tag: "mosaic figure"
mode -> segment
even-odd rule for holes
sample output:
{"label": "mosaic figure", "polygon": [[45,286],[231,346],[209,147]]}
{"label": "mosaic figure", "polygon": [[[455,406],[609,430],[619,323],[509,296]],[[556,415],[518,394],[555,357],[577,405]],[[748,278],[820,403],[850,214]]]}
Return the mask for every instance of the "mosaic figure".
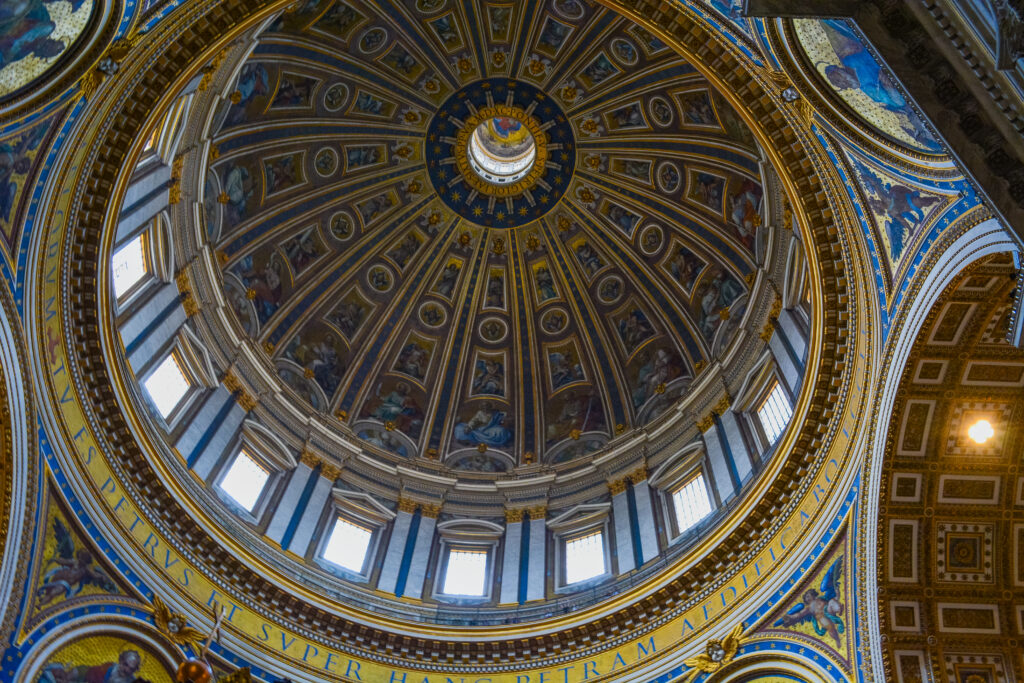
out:
{"label": "mosaic figure", "polygon": [[670,349],[658,348],[652,352],[645,350],[640,357],[641,364],[633,378],[631,389],[631,396],[634,409],[640,409],[650,398],[658,393],[659,386],[664,391],[664,386],[681,376],[685,370],[682,360],[678,353]]}
{"label": "mosaic figure", "polygon": [[246,288],[246,296],[252,300],[261,324],[265,323],[276,312],[282,301],[283,283],[282,278],[284,266],[277,253],[271,253],[269,258],[256,259],[251,254],[243,258],[233,269],[234,273],[239,277]]}
{"label": "mosaic figure", "polygon": [[840,635],[846,630],[842,617],[844,606],[839,602],[840,594],[843,556],[839,556],[830,566],[824,576],[818,589],[809,588],[802,594],[802,602],[797,603],[772,625],[776,627],[790,627],[803,623],[809,623],[819,637],[827,635],[833,639],[838,647],[841,643]]}
{"label": "mosaic figure", "polygon": [[428,369],[431,353],[431,346],[422,341],[413,339],[403,347],[398,356],[393,367],[395,371],[408,375],[418,380],[423,380]]}
{"label": "mosaic figure", "polygon": [[589,277],[592,277],[596,272],[602,268],[605,264],[598,254],[587,241],[580,241],[575,245],[574,250],[577,259]]}
{"label": "mosaic figure", "polygon": [[270,107],[309,107],[312,99],[312,94],[320,80],[308,77],[292,74],[283,74],[277,92]]}
{"label": "mosaic figure", "polygon": [[534,277],[539,301],[543,302],[557,297],[557,293],[555,289],[553,277],[549,269],[546,265],[539,265],[534,268]]}
{"label": "mosaic figure", "polygon": [[232,227],[242,222],[248,215],[249,205],[255,194],[255,187],[250,170],[246,165],[232,165],[228,167],[224,177],[223,186],[224,190],[221,198],[225,205],[225,218],[228,226]]}
{"label": "mosaic figure", "polygon": [[835,91],[863,118],[893,139],[913,147],[932,153],[941,152],[942,146],[929,131],[901,91],[893,75],[879,64],[856,32],[846,21],[838,20],[811,21],[802,20],[796,23],[797,32],[802,44],[818,71]]}
{"label": "mosaic figure", "polygon": [[728,308],[743,292],[743,287],[734,277],[717,268],[702,279],[693,297],[694,302],[697,308],[698,323],[702,332],[707,340],[711,341],[722,320],[722,311]]}
{"label": "mosaic figure", "polygon": [[595,431],[602,431],[607,428],[603,408],[599,397],[596,393],[570,390],[561,399],[549,402],[546,412],[546,443],[549,445],[572,435]]}
{"label": "mosaic figure", "polygon": [[499,448],[506,446],[511,443],[514,434],[505,424],[507,412],[496,409],[491,401],[486,401],[481,404],[479,409],[466,421],[456,423],[454,430],[454,437],[457,442],[468,445],[484,445]]}
{"label": "mosaic figure", "polygon": [[109,662],[93,665],[77,665],[73,663],[50,663],[45,666],[39,677],[39,683],[136,683],[140,680],[137,676],[143,663],[140,653],[133,649],[126,649],[119,654],[116,662]]}
{"label": "mosaic figure", "polygon": [[637,308],[630,309],[627,315],[617,320],[616,325],[618,336],[628,354],[631,355],[633,351],[654,335],[654,329],[644,312]]}
{"label": "mosaic figure", "polygon": [[582,72],[582,77],[589,87],[593,87],[610,78],[619,73],[619,69],[602,53],[595,58]]}
{"label": "mosaic figure", "polygon": [[708,126],[717,126],[718,122],[716,117],[707,91],[702,90],[683,93],[678,96],[684,124]]}
{"label": "mosaic figure", "polygon": [[490,272],[487,287],[485,306],[489,308],[499,308],[504,309],[505,305],[505,284],[504,273],[499,271]]}
{"label": "mosaic figure", "polygon": [[301,179],[301,172],[295,154],[272,159],[264,162],[264,168],[268,195],[287,190],[296,184]]}
{"label": "mosaic figure", "polygon": [[48,66],[67,50],[83,31],[93,8],[93,0],[65,0],[70,11],[60,12],[50,10],[59,2],[47,2],[43,0],[19,0],[0,4],[0,69],[6,69],[20,63],[21,73],[17,79],[0,81],[0,95],[4,95],[27,84],[34,78],[44,73]]}
{"label": "mosaic figure", "polygon": [[88,549],[77,547],[75,541],[67,527],[59,517],[53,519],[53,529],[56,540],[55,552],[47,559],[46,567],[50,567],[42,576],[40,584],[36,589],[35,596],[39,606],[44,606],[59,598],[68,599],[80,593],[87,585],[94,585],[106,592],[117,593],[117,588],[113,581],[94,560]]}
{"label": "mosaic figure", "polygon": [[691,186],[688,198],[709,208],[718,213],[722,212],[724,189],[725,191],[725,179],[708,173],[699,172],[691,175]]}
{"label": "mosaic figure", "polygon": [[266,96],[269,92],[269,75],[265,67],[258,63],[247,63],[242,69],[236,86],[237,102],[234,102],[225,119],[225,125],[236,125],[249,119],[251,115],[257,113],[256,108],[251,106],[257,98]]}
{"label": "mosaic figure", "polygon": [[48,130],[48,125],[38,125],[18,138],[10,139],[0,142],[0,223],[10,223],[20,185],[20,181],[29,172],[34,155],[30,156],[38,147]]}
{"label": "mosaic figure", "polygon": [[434,285],[431,291],[447,298],[450,298],[456,286],[461,269],[461,262],[454,260],[446,264]]}
{"label": "mosaic figure", "polygon": [[316,22],[315,27],[319,30],[329,33],[345,41],[354,29],[365,20],[365,16],[350,6],[342,2],[338,2],[331,6],[321,19]]}
{"label": "mosaic figure", "polygon": [[283,355],[305,369],[307,374],[321,387],[329,398],[341,382],[341,377],[345,370],[344,359],[345,347],[340,343],[335,334],[321,324],[313,324],[304,329],[290,342]]}
{"label": "mosaic figure", "polygon": [[349,294],[345,296],[336,309],[327,316],[328,321],[339,329],[350,340],[354,337],[368,316],[369,307],[356,291],[352,290]]}
{"label": "mosaic figure", "polygon": [[548,351],[549,378],[551,383],[552,390],[556,391],[562,387],[585,379],[585,373],[574,345],[571,344]]}
{"label": "mosaic figure", "polygon": [[410,232],[386,254],[398,265],[400,269],[404,269],[419,249],[422,244],[422,239],[415,232]]}
{"label": "mosaic figure", "polygon": [[739,188],[728,197],[730,221],[738,228],[741,238],[748,248],[752,248],[754,244],[755,230],[761,224],[760,209],[763,191],[760,185],[751,179],[745,178],[739,183]]}
{"label": "mosaic figure", "polygon": [[898,184],[882,178],[861,165],[858,170],[860,179],[864,185],[869,206],[874,213],[884,217],[882,228],[886,233],[891,263],[898,263],[907,244],[911,242],[924,223],[927,215],[925,210],[932,205],[940,202],[940,198],[902,184]]}
{"label": "mosaic figure", "polygon": [[471,389],[472,395],[488,394],[503,397],[505,396],[505,366],[500,357],[480,356],[476,360]]}
{"label": "mosaic figure", "polygon": [[297,276],[301,273],[323,254],[325,250],[316,237],[314,228],[300,235],[295,236],[282,245],[293,271]]}
{"label": "mosaic figure", "polygon": [[397,381],[389,391],[383,384],[379,386],[373,401],[368,401],[364,408],[364,417],[369,417],[380,421],[385,424],[391,423],[400,431],[414,439],[418,439],[423,425],[423,411],[416,399],[412,396],[410,387],[406,382]]}

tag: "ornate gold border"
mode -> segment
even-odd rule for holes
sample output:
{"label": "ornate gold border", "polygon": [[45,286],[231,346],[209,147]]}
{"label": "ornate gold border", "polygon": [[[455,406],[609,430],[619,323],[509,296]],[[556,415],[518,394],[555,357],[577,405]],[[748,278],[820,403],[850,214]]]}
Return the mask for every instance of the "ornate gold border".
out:
{"label": "ornate gold border", "polygon": [[84,31],[56,62],[39,76],[12,93],[0,99],[0,127],[13,123],[58,100],[67,89],[71,88],[94,68],[114,39],[124,10],[124,0],[96,0],[93,15]]}
{"label": "ornate gold border", "polygon": [[[454,149],[456,164],[466,183],[483,195],[502,197],[519,195],[535,186],[545,169],[549,154],[547,134],[542,130],[540,122],[519,107],[506,105],[496,105],[489,107],[484,107],[465,119],[464,124],[457,134]],[[517,182],[506,185],[490,183],[478,175],[473,169],[468,157],[468,146],[471,135],[482,122],[495,117],[507,117],[517,119],[528,129],[535,143],[536,156],[529,173]]]}
{"label": "ornate gold border", "polygon": [[[809,495],[812,483],[825,470],[826,481],[842,481],[838,472],[829,480],[822,450],[833,444],[852,398],[849,387],[855,359],[854,344],[863,349],[870,338],[870,326],[858,320],[862,335],[852,336],[854,288],[866,284],[862,270],[849,271],[846,259],[864,258],[836,228],[836,194],[830,193],[837,180],[820,177],[814,138],[798,128],[796,111],[785,109],[774,84],[697,18],[681,12],[665,16],[655,0],[643,0],[630,8],[614,7],[661,37],[704,68],[714,84],[731,95],[781,173],[809,246],[816,315],[804,392],[797,412],[805,418],[779,445],[780,456],[754,495],[733,513],[745,521],[716,534],[671,568],[680,572],[672,581],[661,575],[593,609],[544,622],[493,629],[434,628],[408,636],[410,625],[375,619],[372,626],[353,620],[341,608],[321,609],[322,598],[263,578],[266,567],[256,567],[195,523],[179,498],[165,487],[116,398],[120,382],[95,332],[109,336],[107,293],[96,291],[99,260],[111,210],[119,203],[139,135],[149,116],[231,36],[220,33],[224,26],[244,30],[286,3],[229,1],[196,3],[194,20],[169,27],[161,40],[146,41],[139,48],[150,60],[162,59],[161,69],[136,67],[105,84],[91,112],[90,139],[82,139],[83,163],[71,180],[80,190],[63,222],[51,224],[51,243],[63,261],[61,305],[62,338],[76,341],[65,349],[87,418],[120,480],[121,491],[145,507],[162,534],[198,562],[214,584],[236,593],[231,587],[246,586],[241,602],[260,614],[294,625],[297,632],[354,647],[375,661],[402,661],[404,666],[431,667],[430,661],[452,662],[453,669],[480,650],[489,666],[535,666],[536,653],[552,651],[548,631],[562,629],[559,658],[609,650],[627,637],[650,631],[676,610],[680,596],[704,600],[736,574],[741,556],[752,560]],[[36,282],[45,281],[44,262],[38,263]],[[43,297],[37,297],[38,320],[43,321]],[[273,606],[292,605],[287,616]],[[50,384],[51,397],[62,395]],[[844,450],[843,463],[854,456]]]}

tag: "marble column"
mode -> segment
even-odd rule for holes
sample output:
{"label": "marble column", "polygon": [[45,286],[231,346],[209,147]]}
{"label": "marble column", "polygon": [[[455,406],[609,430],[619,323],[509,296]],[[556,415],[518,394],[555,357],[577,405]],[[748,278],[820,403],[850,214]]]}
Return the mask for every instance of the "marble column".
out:
{"label": "marble column", "polygon": [[612,511],[615,536],[615,554],[618,566],[618,572],[622,574],[633,570],[636,566],[628,498],[626,490],[626,482],[623,478],[609,483],[609,490],[612,495]]}
{"label": "marble column", "polygon": [[504,604],[517,604],[519,596],[520,571],[523,518],[523,510],[510,509],[505,511],[506,523],[503,545],[503,557],[501,573],[501,586],[499,603]]}
{"label": "marble column", "polygon": [[712,415],[708,415],[698,423],[705,446],[706,457],[719,500],[724,503],[736,494],[738,485],[737,475],[734,475],[734,466],[727,457],[722,438]]}
{"label": "marble column", "polygon": [[536,507],[529,510],[530,518],[529,553],[528,560],[526,601],[542,599],[546,597],[546,574],[547,564],[546,560],[547,534],[545,519],[547,509],[543,507]]}
{"label": "marble column", "polygon": [[402,596],[419,599],[423,592],[425,575],[430,559],[437,517],[440,511],[440,506],[428,505],[424,504],[420,506],[421,516],[414,545],[412,551],[411,560],[408,565],[408,571]]}
{"label": "marble column", "polygon": [[[281,544],[304,495],[311,495],[313,484],[311,477],[313,476],[315,463],[304,458],[290,473],[283,495],[276,506],[266,531],[266,536],[276,543]],[[308,485],[310,493],[305,493]],[[295,532],[288,533],[289,537]],[[294,524],[298,525],[298,519]]]}
{"label": "marble column", "polygon": [[659,554],[658,537],[654,515],[652,493],[647,478],[647,472],[645,468],[630,475],[634,495],[636,519],[639,536],[640,554],[643,562],[645,563]]}
{"label": "marble column", "polygon": [[398,512],[392,523],[392,528],[380,575],[377,584],[377,588],[386,592],[395,593],[398,578],[407,543],[413,516],[417,506],[414,502],[403,499],[398,501]]}
{"label": "marble column", "polygon": [[322,463],[309,496],[302,496],[305,500],[300,500],[300,506],[296,508],[295,514],[299,516],[291,540],[285,549],[301,556],[306,555],[314,534],[318,527],[318,522],[328,501],[340,471],[335,466]]}

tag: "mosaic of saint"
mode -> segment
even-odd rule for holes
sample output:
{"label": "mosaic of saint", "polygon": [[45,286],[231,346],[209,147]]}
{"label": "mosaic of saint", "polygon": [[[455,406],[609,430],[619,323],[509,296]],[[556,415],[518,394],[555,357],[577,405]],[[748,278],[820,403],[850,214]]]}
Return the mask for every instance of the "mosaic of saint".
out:
{"label": "mosaic of saint", "polygon": [[840,20],[795,20],[797,36],[813,66],[822,77],[861,118],[890,139],[914,150],[935,154],[942,152],[943,146],[932,134],[912,106],[893,75],[877,61],[860,36],[847,22]]}
{"label": "mosaic of saint", "polygon": [[76,41],[86,28],[94,6],[94,0],[10,0],[0,4],[0,99],[20,89],[46,72]]}
{"label": "mosaic of saint", "polygon": [[33,683],[135,683],[140,680],[153,681],[173,681],[174,673],[152,649],[150,645],[111,635],[90,635],[58,649],[43,665],[34,679]]}
{"label": "mosaic of saint", "polygon": [[[227,86],[213,134],[220,155],[211,161],[208,185],[221,219],[215,247],[238,325],[271,355],[283,387],[318,410],[347,421],[367,448],[387,457],[410,458],[436,451],[438,460],[458,471],[504,472],[528,459],[558,465],[603,448],[621,426],[642,427],[666,412],[691,385],[698,365],[730,344],[746,309],[746,276],[756,268],[758,245],[764,243],[765,180],[756,143],[736,112],[694,68],[644,29],[586,0],[532,0],[527,3],[484,2],[474,18],[463,5],[402,0],[403,23],[370,2],[308,2],[269,26],[254,53]],[[509,197],[479,192],[461,176],[451,150],[458,126],[437,137],[429,133],[493,104],[531,111],[528,116],[480,115],[481,144],[499,157],[535,144],[546,148],[545,169],[535,184]],[[541,18],[536,34],[521,33],[528,11]],[[526,130],[529,116],[552,125]]]}

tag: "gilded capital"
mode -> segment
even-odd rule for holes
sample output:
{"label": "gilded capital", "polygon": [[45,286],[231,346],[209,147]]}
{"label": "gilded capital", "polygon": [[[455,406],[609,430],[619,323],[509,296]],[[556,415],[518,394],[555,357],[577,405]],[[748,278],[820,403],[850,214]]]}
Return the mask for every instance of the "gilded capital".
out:
{"label": "gilded capital", "polygon": [[546,506],[541,505],[528,508],[527,511],[529,513],[531,521],[535,520],[544,519],[546,516]]}
{"label": "gilded capital", "polygon": [[318,456],[310,450],[303,450],[300,456],[300,462],[311,468],[315,468],[320,461]]}
{"label": "gilded capital", "polygon": [[524,513],[524,509],[504,509],[506,523],[511,523],[522,522]]}
{"label": "gilded capital", "polygon": [[638,484],[648,479],[648,472],[646,466],[643,466],[636,470],[635,470],[628,475],[627,476],[630,482],[634,484]]}
{"label": "gilded capital", "polygon": [[415,512],[419,504],[414,500],[406,498],[399,498],[397,505],[399,511],[411,514]]}
{"label": "gilded capital", "polygon": [[324,462],[323,461],[321,469],[321,475],[332,482],[340,476],[341,468],[335,464]]}
{"label": "gilded capital", "polygon": [[626,479],[619,479],[612,481],[608,482],[608,488],[610,492],[613,496],[625,492],[626,486]]}
{"label": "gilded capital", "polygon": [[423,503],[420,506],[422,516],[432,518],[436,518],[440,515],[441,508],[441,504],[432,504]]}
{"label": "gilded capital", "polygon": [[714,407],[713,411],[720,416],[724,414],[729,410],[731,405],[731,401],[730,396],[726,395],[719,400]]}
{"label": "gilded capital", "polygon": [[697,421],[697,426],[699,430],[703,433],[708,431],[712,426],[714,422],[713,416],[710,414]]}

